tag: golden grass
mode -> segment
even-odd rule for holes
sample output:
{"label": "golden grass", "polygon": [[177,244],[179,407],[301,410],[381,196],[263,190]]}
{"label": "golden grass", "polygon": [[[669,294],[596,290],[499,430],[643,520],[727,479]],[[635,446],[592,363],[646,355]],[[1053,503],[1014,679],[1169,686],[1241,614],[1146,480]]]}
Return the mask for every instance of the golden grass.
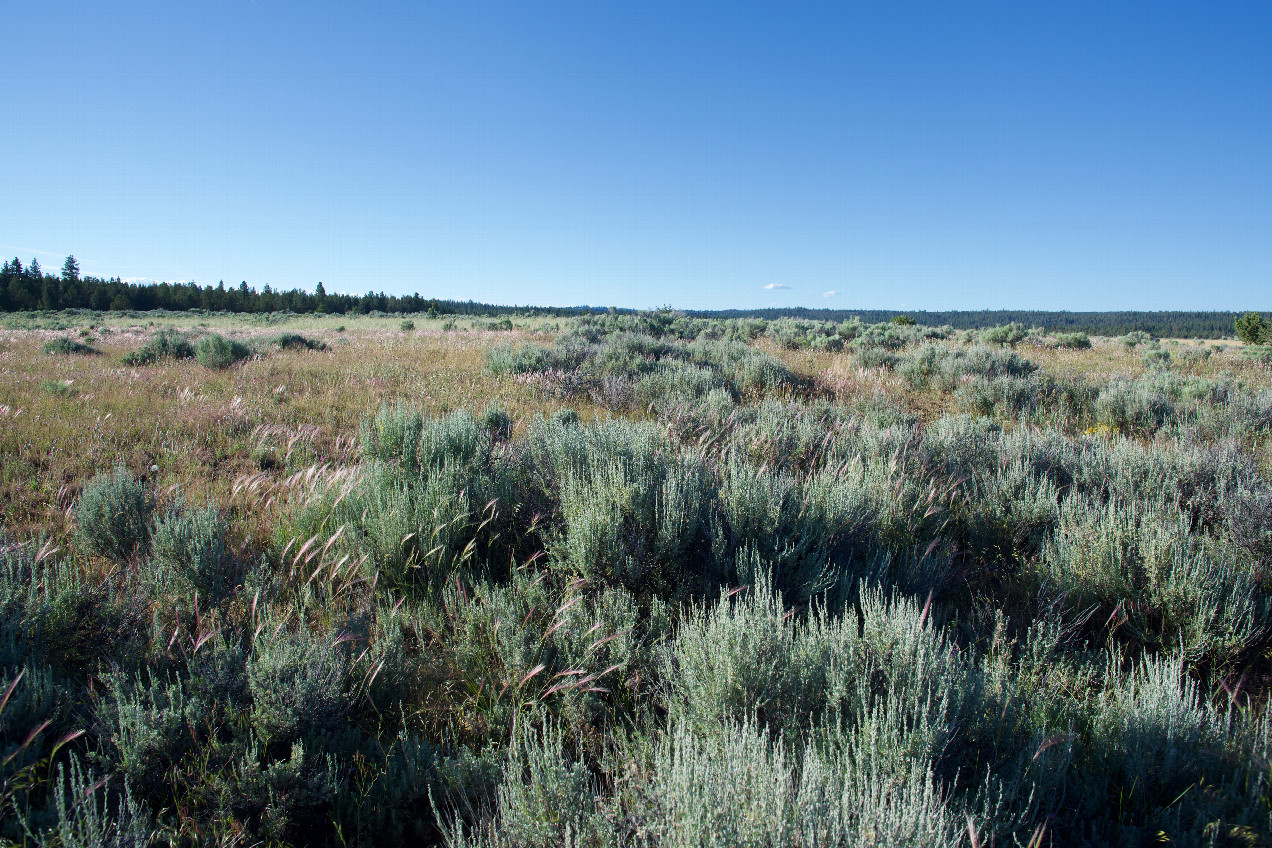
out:
{"label": "golden grass", "polygon": [[[840,404],[851,405],[867,402],[873,398],[884,398],[927,423],[954,411],[951,395],[934,388],[915,390],[894,370],[861,368],[854,354],[847,350],[836,352],[786,349],[768,339],[760,339],[756,346],[781,359],[795,373],[813,381],[820,392]],[[1129,348],[1118,339],[1094,338],[1091,349],[1077,350],[1018,346],[1015,352],[1037,364],[1042,371],[1057,377],[1077,377],[1099,386],[1115,377],[1136,378],[1151,369],[1143,362],[1144,347]],[[1243,357],[1241,343],[1186,340],[1165,340],[1162,346],[1172,354],[1171,370],[1179,374],[1215,380],[1230,379],[1253,391],[1272,387],[1272,367]]]}
{"label": "golden grass", "polygon": [[[140,346],[150,334],[148,326],[111,327],[90,336],[100,355],[62,356],[42,353],[44,343],[65,331],[10,330],[0,334],[0,522],[12,533],[21,537],[47,528],[58,534],[66,529],[66,511],[85,482],[95,474],[121,463],[159,488],[199,501],[211,497],[225,503],[235,477],[261,469],[261,458],[252,454],[290,444],[290,459],[271,473],[283,474],[312,463],[351,459],[361,418],[385,403],[411,402],[436,415],[464,407],[478,413],[495,402],[517,421],[560,407],[519,382],[493,376],[485,370],[485,351],[496,343],[551,342],[551,336],[523,331],[445,331],[425,328],[406,333],[380,322],[368,329],[305,329],[308,337],[327,343],[328,351],[271,350],[226,371],[209,371],[192,360],[135,367],[121,365],[122,356]],[[240,324],[220,330],[245,341],[278,335],[279,329]],[[40,385],[49,381],[70,385],[66,394],[51,393]],[[599,411],[586,405],[575,405],[584,419],[595,418]]]}

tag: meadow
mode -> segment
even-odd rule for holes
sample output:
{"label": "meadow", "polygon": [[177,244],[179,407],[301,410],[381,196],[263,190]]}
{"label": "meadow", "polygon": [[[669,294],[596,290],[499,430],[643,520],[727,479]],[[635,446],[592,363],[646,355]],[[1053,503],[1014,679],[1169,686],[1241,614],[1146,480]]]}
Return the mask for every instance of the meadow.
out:
{"label": "meadow", "polygon": [[1010,325],[973,331],[890,322],[694,318],[669,311],[563,318],[32,312],[0,319],[0,838],[5,844],[76,846],[210,845],[711,846],[1269,845],[1272,823],[1272,352],[1230,341],[1084,336]]}

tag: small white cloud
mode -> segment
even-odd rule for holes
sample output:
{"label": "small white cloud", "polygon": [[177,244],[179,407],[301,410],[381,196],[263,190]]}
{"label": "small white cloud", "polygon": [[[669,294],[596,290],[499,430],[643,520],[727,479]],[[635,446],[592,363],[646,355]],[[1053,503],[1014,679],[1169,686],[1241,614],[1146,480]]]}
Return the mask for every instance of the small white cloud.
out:
{"label": "small white cloud", "polygon": [[830,290],[822,293],[823,298],[829,298],[837,296],[838,292],[834,290]]}
{"label": "small white cloud", "polygon": [[785,284],[777,283],[771,283],[762,287],[766,290],[791,289],[791,287]]}

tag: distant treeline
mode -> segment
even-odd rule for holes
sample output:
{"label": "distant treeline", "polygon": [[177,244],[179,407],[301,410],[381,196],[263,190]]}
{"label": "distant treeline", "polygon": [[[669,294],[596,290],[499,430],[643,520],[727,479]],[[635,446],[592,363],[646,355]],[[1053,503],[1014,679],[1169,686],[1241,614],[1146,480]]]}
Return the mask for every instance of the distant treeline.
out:
{"label": "distant treeline", "polygon": [[531,315],[563,317],[597,310],[581,307],[502,306],[422,297],[418,294],[392,295],[370,291],[363,295],[328,294],[320,282],[314,292],[273,290],[267,285],[258,290],[244,282],[228,287],[224,284],[200,286],[195,283],[128,283],[116,278],[81,277],[74,257],[68,257],[58,275],[45,273],[34,259],[26,268],[17,258],[0,268],[0,312],[70,309],[88,309],[101,311],[202,310],[247,313],[269,313],[276,312],[349,314],[386,313],[429,313],[463,315]]}
{"label": "distant treeline", "polygon": [[1139,311],[1089,312],[1011,310],[898,311],[894,310],[810,309],[796,307],[750,310],[690,311],[696,317],[721,318],[760,318],[771,320],[783,317],[793,317],[824,321],[845,321],[855,316],[866,324],[886,322],[899,315],[909,315],[919,324],[929,326],[950,326],[956,329],[979,329],[1016,323],[1028,328],[1037,327],[1053,332],[1082,332],[1090,335],[1121,336],[1133,331],[1144,331],[1156,337],[1218,338],[1232,337],[1238,312],[1166,311],[1155,312]]}
{"label": "distant treeline", "polygon": [[[248,313],[427,313],[482,316],[527,315],[563,317],[606,311],[596,306],[559,307],[505,306],[422,297],[417,293],[402,296],[370,291],[363,295],[328,294],[320,282],[314,292],[273,290],[268,284],[259,290],[242,281],[236,286],[200,286],[194,283],[128,283],[116,278],[81,277],[77,261],[68,256],[59,274],[46,274],[35,260],[25,267],[16,257],[0,269],[0,312],[70,309],[88,309],[101,311],[202,310]],[[945,311],[843,310],[794,307],[750,310],[689,311],[694,317],[774,319],[788,317],[840,322],[855,317],[866,323],[882,323],[905,313],[922,325],[977,329],[1014,323],[1055,332],[1084,332],[1092,335],[1119,336],[1138,330],[1160,337],[1218,338],[1232,336],[1238,312],[1068,312],[1015,310]]]}

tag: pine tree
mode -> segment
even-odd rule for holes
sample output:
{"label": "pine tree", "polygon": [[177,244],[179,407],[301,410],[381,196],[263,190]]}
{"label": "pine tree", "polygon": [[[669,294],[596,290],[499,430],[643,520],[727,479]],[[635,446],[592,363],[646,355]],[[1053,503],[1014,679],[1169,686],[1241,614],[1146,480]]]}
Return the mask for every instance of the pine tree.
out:
{"label": "pine tree", "polygon": [[[52,311],[60,308],[61,300],[61,279],[54,277],[48,276],[43,279],[38,306],[40,310]],[[75,279],[69,278],[68,282]]]}
{"label": "pine tree", "polygon": [[1272,341],[1272,325],[1259,313],[1251,311],[1244,314],[1235,320],[1235,328],[1238,338],[1247,344],[1258,344]]}

